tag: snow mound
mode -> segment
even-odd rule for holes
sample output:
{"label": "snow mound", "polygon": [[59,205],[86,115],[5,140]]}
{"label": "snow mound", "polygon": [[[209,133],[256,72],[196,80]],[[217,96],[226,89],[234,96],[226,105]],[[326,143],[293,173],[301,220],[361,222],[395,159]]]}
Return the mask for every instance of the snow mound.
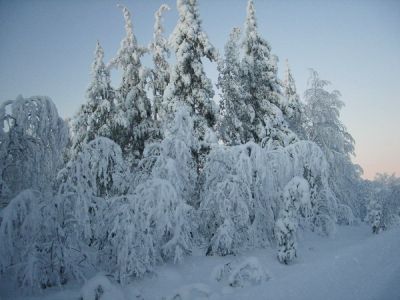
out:
{"label": "snow mound", "polygon": [[212,278],[217,281],[226,281],[232,287],[243,287],[257,285],[264,281],[266,281],[270,279],[268,272],[264,269],[259,261],[256,257],[249,257],[239,261],[235,261],[220,265],[214,268],[212,272]]}
{"label": "snow mound", "polygon": [[106,276],[102,274],[98,274],[92,278],[85,283],[81,290],[80,295],[80,300],[126,300],[125,296],[120,288],[112,284]]}
{"label": "snow mound", "polygon": [[168,300],[195,300],[212,299],[212,293],[210,288],[206,285],[202,283],[194,283],[196,284],[191,284],[184,286],[180,288],[174,293],[172,297],[168,298]]}

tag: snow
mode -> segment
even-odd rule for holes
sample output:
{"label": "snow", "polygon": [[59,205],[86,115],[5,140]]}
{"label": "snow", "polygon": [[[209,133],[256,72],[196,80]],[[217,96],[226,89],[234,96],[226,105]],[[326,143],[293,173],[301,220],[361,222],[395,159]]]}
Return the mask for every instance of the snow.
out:
{"label": "snow", "polygon": [[[140,280],[135,281],[123,290],[128,299],[172,299],[175,295],[180,294],[182,299],[228,299],[232,300],[247,299],[257,300],[265,299],[267,294],[269,299],[279,300],[302,299],[306,300],[321,299],[328,300],[333,299],[351,300],[400,299],[400,258],[397,253],[400,246],[400,226],[373,236],[370,228],[364,224],[358,226],[338,226],[337,234],[329,238],[323,237],[311,232],[306,232],[299,237],[300,241],[299,250],[301,259],[289,266],[280,264],[276,259],[276,253],[274,248],[249,250],[237,256],[213,257],[207,257],[197,254],[186,258],[184,263],[179,265],[167,264],[157,267],[155,273]],[[249,260],[258,260],[261,267],[268,270],[271,279],[262,282],[258,285],[233,288],[229,286],[226,280],[217,281],[214,276],[216,267],[230,263],[237,264],[239,260],[245,261],[249,257],[254,257]],[[23,296],[20,290],[14,290],[3,281],[0,285],[0,296],[2,300],[12,299],[17,300],[34,300],[38,299],[49,300],[77,299],[80,293],[80,288],[76,286],[68,286],[62,291],[56,288],[46,290],[37,296]]]}

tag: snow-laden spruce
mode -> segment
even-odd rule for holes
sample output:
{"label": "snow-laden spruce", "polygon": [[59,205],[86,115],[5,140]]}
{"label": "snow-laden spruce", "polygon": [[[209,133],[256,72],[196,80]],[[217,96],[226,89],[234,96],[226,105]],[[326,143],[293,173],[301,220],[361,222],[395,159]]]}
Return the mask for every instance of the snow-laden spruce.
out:
{"label": "snow-laden spruce", "polygon": [[179,15],[179,20],[173,32],[170,42],[176,56],[176,62],[171,71],[170,81],[165,92],[165,111],[174,113],[178,106],[183,104],[189,107],[195,116],[195,129],[196,135],[201,141],[205,138],[207,127],[215,125],[216,120],[216,107],[213,99],[214,93],[211,80],[207,77],[203,66],[202,59],[206,58],[214,62],[218,56],[216,50],[209,41],[206,33],[202,30],[201,21],[199,14],[197,0],[178,0],[177,3]]}
{"label": "snow-laden spruce", "polygon": [[278,220],[276,221],[275,234],[278,246],[278,260],[283,263],[288,264],[294,260],[297,256],[297,250],[296,233],[300,216],[300,207],[303,207],[303,212],[307,212],[311,205],[310,200],[310,191],[308,182],[304,178],[296,176],[284,188],[282,195],[282,207],[281,207]]}
{"label": "snow-laden spruce", "polygon": [[162,104],[163,100],[164,92],[169,82],[170,78],[170,67],[167,58],[170,53],[170,51],[167,39],[164,36],[164,30],[162,22],[163,20],[163,13],[171,9],[166,4],[162,4],[155,14],[155,22],[154,27],[153,40],[149,47],[152,55],[153,64],[152,75],[150,83],[152,88],[153,94],[153,117],[156,121],[160,117],[159,114],[163,115],[162,108]]}
{"label": "snow-laden spruce", "polygon": [[125,22],[125,27],[126,35],[122,41],[121,45],[116,57],[109,64],[122,70],[121,84],[117,90],[116,100],[117,104],[117,113],[112,121],[114,126],[112,139],[119,144],[131,163],[136,164],[138,159],[142,157],[146,141],[158,137],[160,133],[152,117],[152,112],[151,103],[146,91],[146,85],[150,72],[147,68],[143,67],[141,63],[141,57],[149,50],[138,45],[133,29],[131,15],[128,9],[121,5]]}
{"label": "snow-laden spruce", "polygon": [[15,100],[6,101],[0,105],[0,118],[1,122],[0,131],[0,208],[4,206],[15,196],[22,190],[30,188],[37,189],[41,191],[50,190],[54,179],[63,162],[63,152],[68,142],[68,129],[66,124],[59,116],[56,107],[50,98],[46,97],[38,96],[27,98],[20,96]]}
{"label": "snow-laden spruce", "polygon": [[246,142],[243,127],[246,120],[246,115],[242,115],[246,112],[245,103],[243,100],[243,91],[239,75],[240,69],[240,45],[239,41],[240,37],[240,28],[234,28],[230,34],[229,39],[225,46],[225,57],[219,61],[218,66],[219,75],[218,80],[218,86],[221,91],[221,99],[219,104],[220,108],[220,115],[217,126],[221,138],[226,145],[238,145]]}
{"label": "snow-laden spruce", "polygon": [[243,90],[243,99],[245,106],[245,111],[240,113],[242,119],[243,129],[244,141],[252,141],[265,147],[271,149],[288,145],[296,141],[298,137],[288,128],[283,114],[284,102],[281,90],[281,84],[277,77],[276,57],[271,54],[271,48],[268,42],[261,37],[258,31],[253,0],[249,0],[248,2],[243,45],[243,58],[241,63],[240,72],[241,83]]}
{"label": "snow-laden spruce", "polygon": [[304,139],[306,138],[305,131],[304,129],[305,125],[304,106],[300,99],[299,95],[297,94],[295,81],[291,70],[287,59],[286,62],[286,66],[284,78],[283,83],[283,93],[286,98],[286,102],[284,106],[284,111],[287,118],[288,125],[290,129],[296,133],[299,138]]}
{"label": "snow-laden spruce", "polygon": [[111,85],[110,71],[106,66],[104,62],[104,51],[99,42],[97,41],[94,61],[92,65],[92,80],[86,92],[87,102],[83,104],[79,111],[74,118],[72,134],[72,151],[75,156],[77,152],[81,151],[83,146],[94,139],[98,136],[102,136],[112,138],[113,128],[111,121],[116,113],[114,101],[115,97],[115,92]]}

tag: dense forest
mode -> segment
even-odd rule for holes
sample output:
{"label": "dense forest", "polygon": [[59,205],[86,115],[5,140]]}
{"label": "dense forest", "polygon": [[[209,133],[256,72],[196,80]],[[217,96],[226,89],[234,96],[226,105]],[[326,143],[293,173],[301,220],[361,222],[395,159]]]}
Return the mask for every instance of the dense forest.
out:
{"label": "dense forest", "polygon": [[[86,94],[86,101],[71,120],[63,120],[51,99],[41,95],[2,102],[0,109],[0,277],[11,278],[21,286],[41,289],[74,281],[82,282],[91,274],[102,271],[112,274],[115,281],[125,284],[154,270],[155,266],[168,261],[180,263],[197,248],[206,256],[234,255],[245,249],[273,247],[280,263],[290,265],[298,258],[297,232],[304,229],[330,236],[337,226],[367,222],[374,234],[400,223],[400,179],[392,175],[378,174],[374,181],[363,180],[361,167],[353,163],[355,141],[339,118],[343,104],[339,91],[330,89],[330,82],[321,79],[315,70],[311,70],[307,89],[301,98],[287,60],[284,78],[278,78],[278,57],[273,54],[270,43],[258,32],[255,7],[252,0],[248,0],[246,21],[243,28],[233,28],[220,55],[203,30],[196,0],[178,0],[179,19],[169,39],[164,33],[163,16],[170,8],[163,4],[155,14],[153,39],[148,46],[138,45],[129,10],[121,5],[126,34],[115,57],[104,63],[104,50],[97,42],[90,81]],[[219,75],[216,89],[205,71],[204,59],[216,63]],[[119,86],[112,85],[111,72],[117,70],[121,75]],[[141,64],[144,54],[152,57],[151,67]]]}

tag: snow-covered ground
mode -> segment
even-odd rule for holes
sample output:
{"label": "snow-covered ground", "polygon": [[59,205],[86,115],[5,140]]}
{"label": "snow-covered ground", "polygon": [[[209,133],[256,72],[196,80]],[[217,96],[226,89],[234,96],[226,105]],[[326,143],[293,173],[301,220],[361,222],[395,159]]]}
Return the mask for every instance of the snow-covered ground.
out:
{"label": "snow-covered ground", "polygon": [[[271,299],[278,300],[303,299],[307,300],[318,299],[328,300],[333,299],[370,300],[387,299],[400,299],[400,228],[398,227],[378,235],[372,235],[370,228],[364,225],[338,228],[336,234],[328,239],[312,233],[303,233],[299,242],[299,259],[293,264],[289,266],[280,264],[276,258],[276,251],[272,249],[260,249],[249,251],[238,256],[216,257],[207,257],[196,255],[186,258],[184,263],[180,265],[169,264],[161,266],[156,269],[156,274],[134,282],[123,290],[127,299],[171,299],[179,290],[182,298],[174,299],[228,299],[232,300],[247,299]],[[232,262],[233,267],[249,257],[254,257],[251,261],[259,261],[262,270],[266,272],[260,283],[254,282],[241,287],[229,287],[229,274],[219,281],[215,280],[217,267]],[[0,299],[22,299],[27,300],[40,299],[55,300],[78,299],[80,295],[80,286],[69,286],[62,290],[52,289],[34,297],[20,294],[17,296],[14,289],[3,283],[0,286]]]}

